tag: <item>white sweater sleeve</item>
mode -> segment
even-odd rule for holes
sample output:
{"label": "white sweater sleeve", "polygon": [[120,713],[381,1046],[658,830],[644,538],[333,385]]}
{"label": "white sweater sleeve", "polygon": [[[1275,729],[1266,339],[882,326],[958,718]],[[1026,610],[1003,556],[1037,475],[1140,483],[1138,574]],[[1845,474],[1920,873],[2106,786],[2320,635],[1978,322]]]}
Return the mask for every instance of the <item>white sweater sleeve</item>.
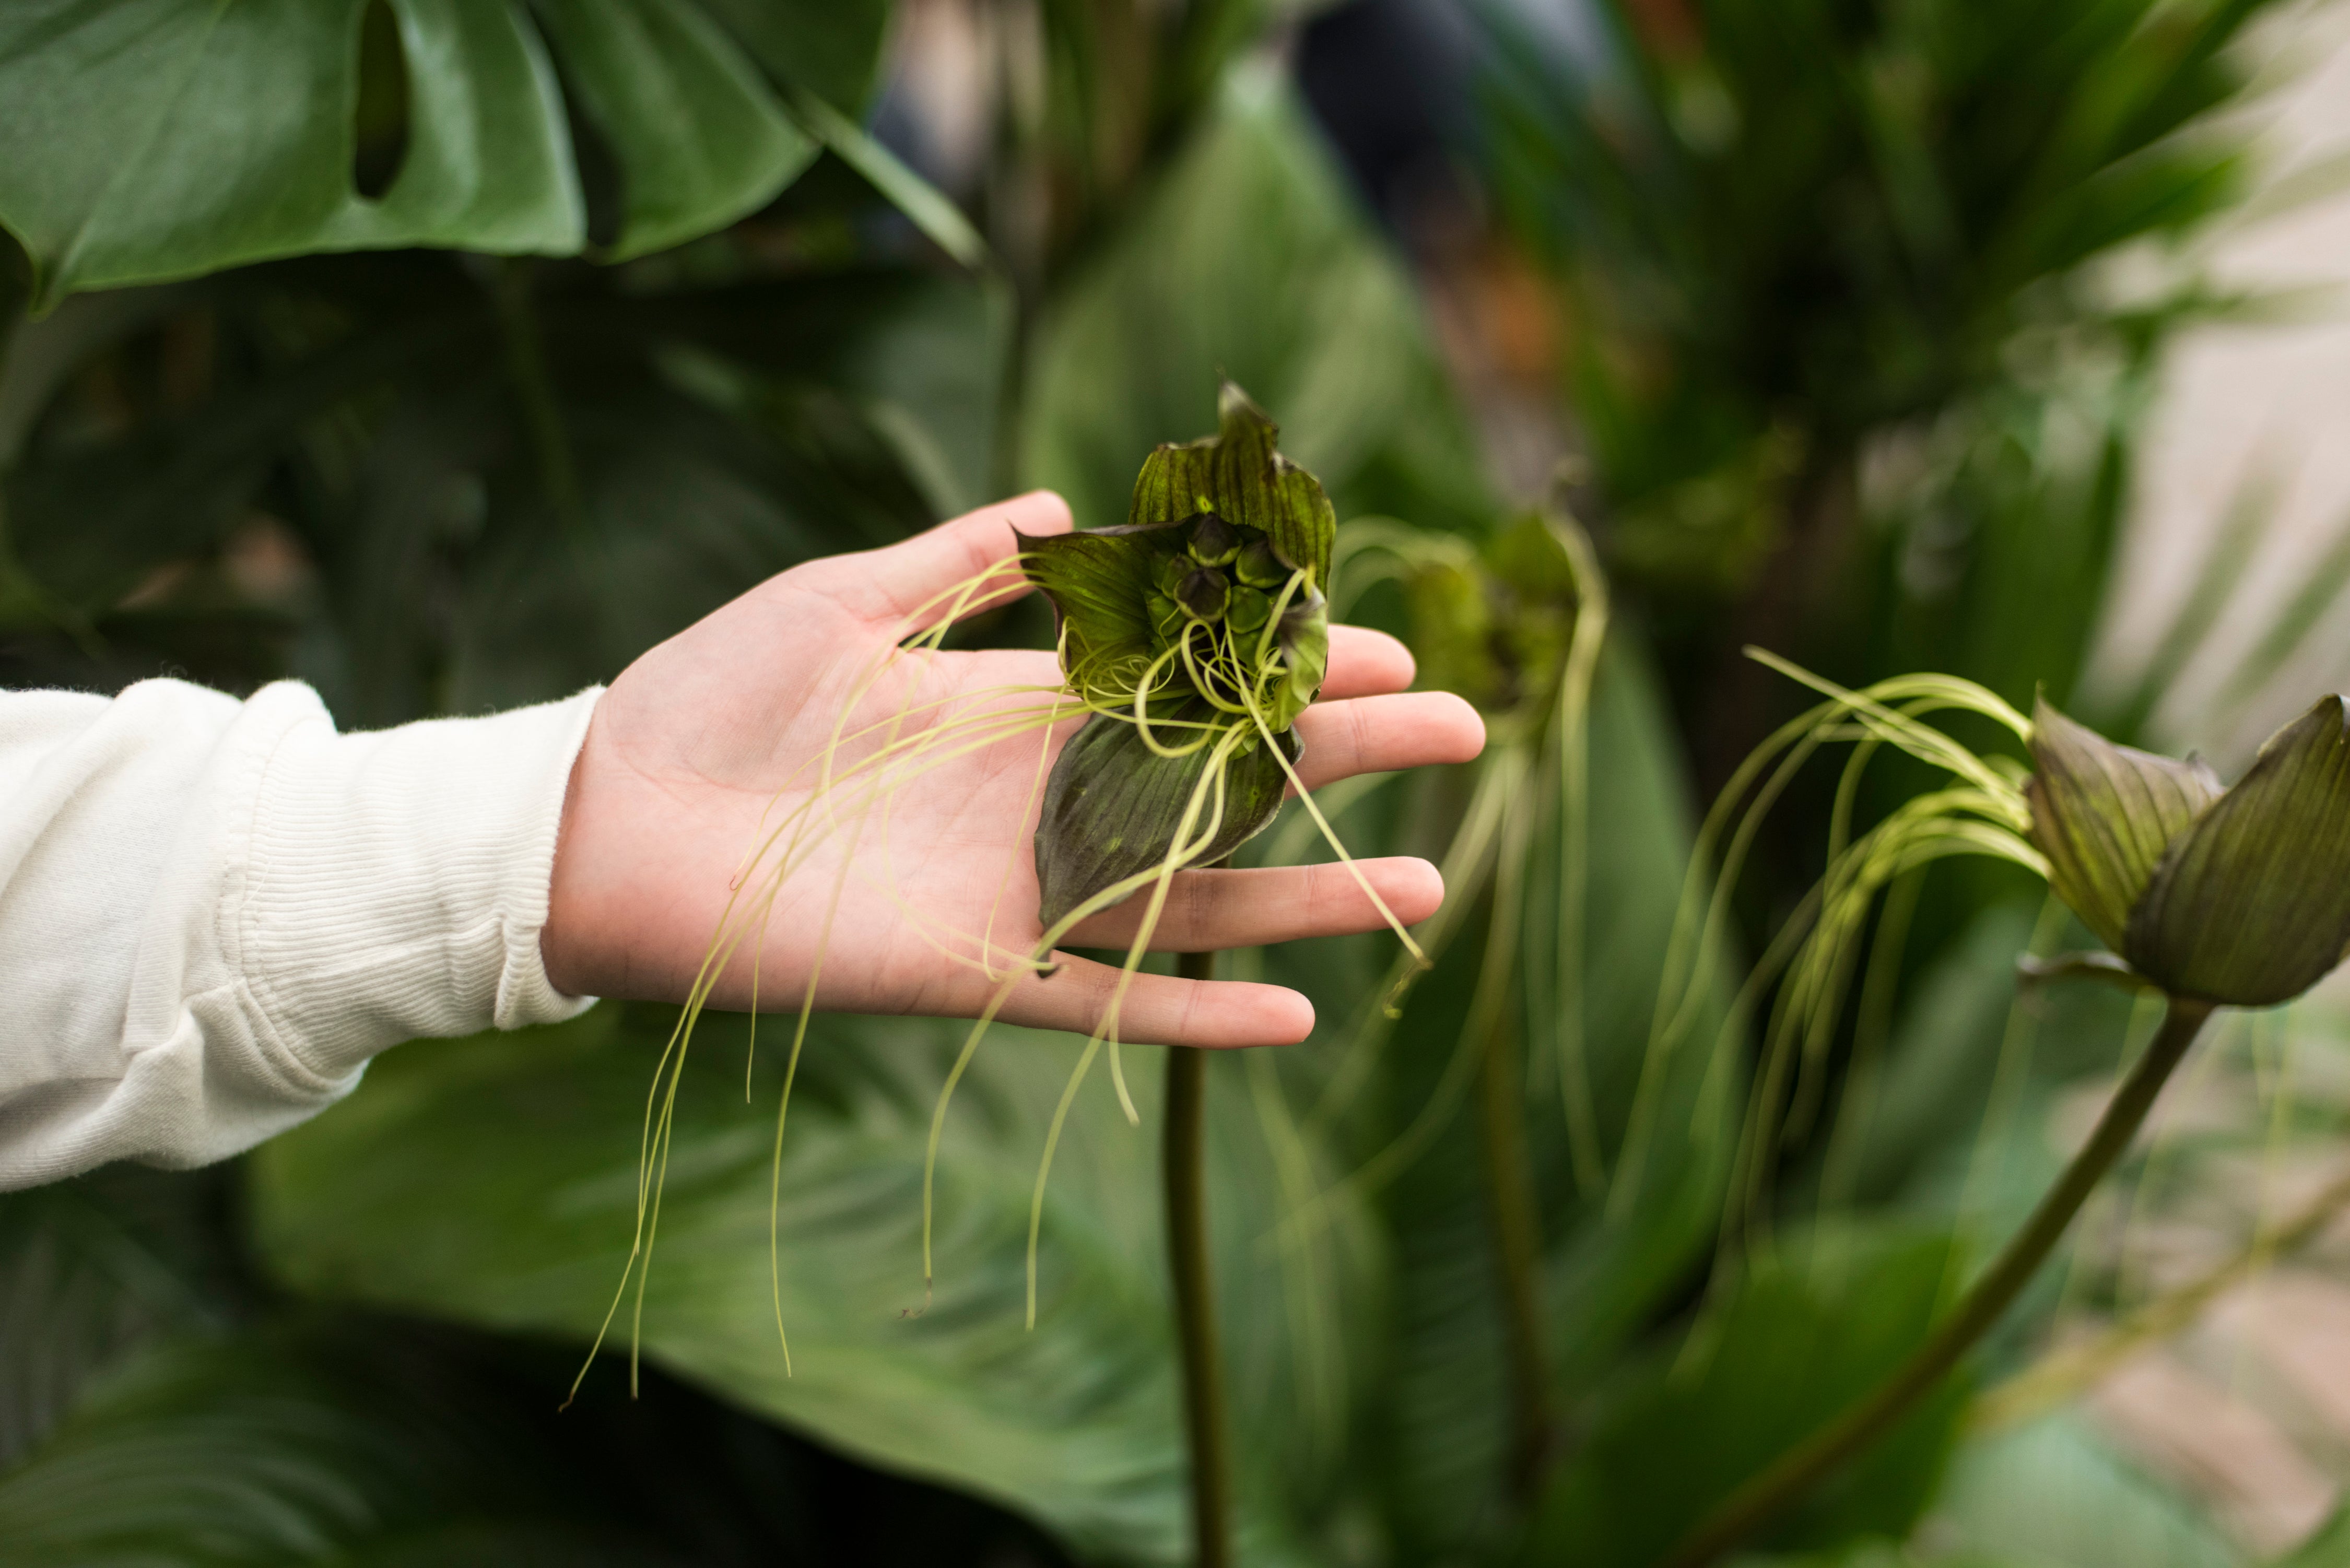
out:
{"label": "white sweater sleeve", "polygon": [[225,1158],[309,1116],[353,1088],[369,1057],[399,1041],[562,1020],[591,1003],[553,990],[538,952],[563,799],[598,692],[492,717],[421,722],[378,732],[338,735],[317,696],[299,683],[273,684],[244,702],[185,682],[151,680],[111,698],[57,691],[0,692],[0,973],[7,983],[6,1032],[0,1034],[0,1189],[51,1180],[120,1158],[183,1168]]}

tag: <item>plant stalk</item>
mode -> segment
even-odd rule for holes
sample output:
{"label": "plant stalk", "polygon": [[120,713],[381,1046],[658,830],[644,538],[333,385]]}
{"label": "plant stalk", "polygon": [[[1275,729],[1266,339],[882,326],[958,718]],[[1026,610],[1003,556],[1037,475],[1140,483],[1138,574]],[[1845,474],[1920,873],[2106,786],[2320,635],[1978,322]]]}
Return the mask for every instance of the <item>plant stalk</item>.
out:
{"label": "plant stalk", "polygon": [[[1180,1046],[1170,1049],[1166,1071],[1162,1158],[1169,1254],[1174,1291],[1185,1425],[1190,1461],[1190,1495],[1196,1568],[1231,1568],[1229,1469],[1222,1362],[1215,1320],[1205,1211],[1203,1159],[1206,1051]],[[1212,980],[1215,954],[1184,953],[1178,960],[1178,973],[1186,980]]]}
{"label": "plant stalk", "polygon": [[1511,1425],[1507,1478],[1512,1497],[1523,1505],[1536,1494],[1552,1447],[1553,1425],[1549,1408],[1549,1373],[1542,1333],[1540,1222],[1525,1137],[1523,1087],[1511,1030],[1499,1015],[1487,1033],[1481,1065],[1483,1152],[1500,1276]]}
{"label": "plant stalk", "polygon": [[1953,1368],[1968,1350],[1991,1329],[2036,1273],[2086,1199],[2137,1135],[2157,1097],[2213,1010],[2210,1003],[2172,997],[2158,1033],[2130,1071],[2093,1132],[2021,1230],[1930,1338],[1875,1391],[1731,1494],[1699,1523],[1665,1561],[1663,1568],[1702,1568],[1735,1547],[1891,1428]]}

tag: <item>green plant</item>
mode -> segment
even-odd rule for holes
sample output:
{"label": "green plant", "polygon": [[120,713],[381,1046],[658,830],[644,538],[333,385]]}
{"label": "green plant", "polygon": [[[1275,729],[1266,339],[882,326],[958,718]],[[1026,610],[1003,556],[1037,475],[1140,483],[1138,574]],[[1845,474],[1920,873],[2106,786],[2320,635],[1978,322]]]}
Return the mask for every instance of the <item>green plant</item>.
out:
{"label": "green plant", "polygon": [[[1929,812],[1863,846],[1925,769],[1849,711],[1830,729],[1882,757],[1847,794],[1794,776],[1709,951],[1673,943],[1693,841],[1684,751],[1726,773],[1743,743],[1703,712],[1781,575],[1822,587],[1792,649],[1860,690],[1884,669],[1951,669],[2026,710],[2033,686],[2131,740],[2179,670],[2208,660],[2215,588],[2191,604],[2139,690],[2105,709],[2074,692],[2149,370],[2191,290],[2137,312],[2097,292],[2095,258],[2226,201],[2234,151],[2203,117],[2235,94],[2242,8],[1908,6],[1623,8],[1611,62],[1582,74],[1521,48],[1483,125],[1514,232],[1561,277],[1595,483],[1568,493],[1616,593],[1556,505],[1533,519],[1496,504],[1419,324],[1409,276],[1364,222],[1277,71],[1246,56],[1274,7],[1048,4],[1002,32],[1000,118],[967,219],[858,131],[887,6],[336,5],[220,13],[154,3],[31,8],[0,25],[0,78],[26,103],[103,103],[108,114],[20,114],[0,134],[0,292],[48,312],[14,329],[0,385],[0,655],[11,680],[107,687],[166,668],[234,688],[296,673],[368,724],[571,691],[760,576],[809,556],[883,541],[1019,484],[1052,484],[1090,522],[1125,516],[1141,454],[1199,431],[1201,391],[1227,373],[1262,397],[1346,524],[1321,586],[1333,614],[1406,633],[1429,683],[1469,695],[1495,736],[1475,767],[1330,792],[1321,805],[1347,843],[1440,857],[1452,899],[1416,937],[1434,965],[1389,1019],[1393,944],[1337,938],[1223,961],[1313,995],[1325,1032],[1302,1051],[1125,1064],[1135,1117],[1199,1135],[1197,1167],[1157,1162],[1107,1088],[1066,1098],[1082,1042],[1009,1030],[966,1068],[935,1151],[937,1295],[913,1283],[933,1109],[965,1036],[920,1021],[814,1021],[781,1174],[791,1377],[774,1351],[770,1143],[742,1109],[747,1026],[714,1017],[677,1083],[661,1266],[646,1291],[644,1402],[599,1376],[551,1418],[626,1254],[644,1071],[671,1021],[619,1007],[541,1035],[403,1047],[349,1105],[225,1173],[98,1183],[0,1199],[0,1288],[18,1333],[0,1337],[1,1505],[73,1500],[58,1550],[149,1549],[150,1477],[99,1461],[169,1449],[172,1506],[276,1562],[266,1530],[339,1495],[324,1538],[352,1555],[630,1552],[713,1564],[868,1549],[894,1517],[942,1521],[915,1556],[1010,1538],[1035,1557],[1172,1563],[1191,1541],[1181,1419],[1185,1332],[1219,1329],[1234,1551],[1248,1563],[1584,1560],[1652,1568],[1675,1532],[1882,1379],[1927,1338],[1980,1229],[2007,1225],[2055,1172],[2036,1129],[2141,1017],[2107,987],[2014,988],[2014,953],[2062,946],[2065,921],[2015,857],[1902,863],[1989,829],[2032,836],[1997,771],[1974,825]],[[2075,1418],[1971,1433],[1962,1371],[1768,1532],[1805,1565],[2237,1564],[2220,1530]],[[1838,940],[1788,950],[1784,986],[1734,984],[1835,846]],[[2011,1373],[2052,1309],[2048,1270],[1968,1368]],[[201,1407],[240,1417],[265,1397],[286,1428],[189,1444]],[[2256,650],[2281,658],[2332,599],[2337,561]],[[1170,1313],[1161,1236],[1196,1240],[1195,1310]],[[1312,823],[1295,819],[1241,846],[1241,861],[1312,858]],[[187,1231],[115,1209],[115,1184],[210,1216]],[[966,627],[957,640],[1044,644],[1042,613]],[[453,163],[468,123],[536,127]],[[1196,1168],[1202,1231],[1161,1218]],[[1035,1157],[1058,1121],[1058,1179],[1037,1204]],[[1931,1496],[1937,1532],[1895,1546]]]}
{"label": "green plant", "polygon": [[[1563,386],[1590,453],[1595,524],[1626,587],[1653,598],[1703,774],[1718,784],[1769,727],[1770,688],[1737,651],[1749,642],[1778,649],[1831,672],[1931,667],[1981,680],[2020,705],[2042,681],[2064,701],[2080,668],[2128,472],[2129,409],[2177,325],[2220,304],[2189,275],[2128,296],[2109,283],[2110,259],[2158,248],[2241,199],[2247,154],[2219,115],[2245,96],[2250,67],[2240,41],[2269,5],[2225,0],[2067,0],[2067,4],[1675,2],[1604,6],[1602,47],[1576,58],[1491,6],[1490,116],[1480,128],[1484,161],[1516,235],[1558,278],[1567,315]],[[2057,437],[2086,419],[2099,429],[2091,442]]]}
{"label": "green plant", "polygon": [[[1849,938],[1880,886],[1931,856],[1991,853],[2045,869],[2053,892],[2117,950],[2034,966],[2040,979],[2080,972],[2154,990],[2163,998],[2163,1021],[2084,1144],[1990,1267],[1877,1386],[1733,1489],[1663,1559],[1674,1568],[1700,1568],[1732,1548],[1899,1422],[1942,1381],[2030,1284],[2090,1195],[2137,1135],[2154,1102],[2217,1006],[2268,1006],[2297,997],[2343,961],[2350,939],[2350,744],[2340,698],[2329,698],[2272,738],[2244,778],[2228,789],[2200,763],[2180,763],[2108,742],[2044,704],[2028,724],[1989,693],[1937,677],[1911,678],[1833,697],[1750,762],[1725,798],[1736,799],[1788,742],[1809,745],[1851,721],[1865,747],[1845,776],[1847,793],[1871,749],[1891,743],[1952,772],[1965,785],[1925,796],[1838,854],[1820,888],[1781,1009],[1796,1028],[1774,1026],[1749,1149],[1767,1147],[1776,1124],[1779,1069],[1800,1030],[1816,1061],[1819,1009],[1835,1007]],[[2031,748],[2036,770],[2022,785],[1918,722],[1919,714],[1964,706],[1995,716]]]}

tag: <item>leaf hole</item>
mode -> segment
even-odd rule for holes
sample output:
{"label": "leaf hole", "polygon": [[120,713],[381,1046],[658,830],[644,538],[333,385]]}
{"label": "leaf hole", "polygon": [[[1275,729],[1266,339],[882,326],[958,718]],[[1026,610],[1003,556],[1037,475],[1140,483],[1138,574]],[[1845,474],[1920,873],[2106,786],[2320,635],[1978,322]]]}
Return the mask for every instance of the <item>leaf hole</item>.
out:
{"label": "leaf hole", "polygon": [[404,163],[411,141],[411,81],[398,18],[389,0],[368,0],[360,23],[351,176],[354,189],[363,200],[379,201],[390,191]]}

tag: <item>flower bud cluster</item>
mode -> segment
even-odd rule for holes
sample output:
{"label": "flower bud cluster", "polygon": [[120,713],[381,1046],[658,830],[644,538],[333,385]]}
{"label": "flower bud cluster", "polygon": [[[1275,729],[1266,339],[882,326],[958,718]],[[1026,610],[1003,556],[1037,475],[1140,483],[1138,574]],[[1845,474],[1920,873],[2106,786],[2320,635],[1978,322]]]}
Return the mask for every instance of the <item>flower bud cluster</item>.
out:
{"label": "flower bud cluster", "polygon": [[[1243,690],[1263,698],[1268,726],[1284,731],[1318,687],[1326,659],[1326,601],[1306,575],[1282,559],[1264,533],[1204,510],[1167,531],[1146,601],[1154,652],[1168,657],[1159,667],[1222,705],[1241,703]],[[1300,675],[1311,675],[1300,693]]]}

